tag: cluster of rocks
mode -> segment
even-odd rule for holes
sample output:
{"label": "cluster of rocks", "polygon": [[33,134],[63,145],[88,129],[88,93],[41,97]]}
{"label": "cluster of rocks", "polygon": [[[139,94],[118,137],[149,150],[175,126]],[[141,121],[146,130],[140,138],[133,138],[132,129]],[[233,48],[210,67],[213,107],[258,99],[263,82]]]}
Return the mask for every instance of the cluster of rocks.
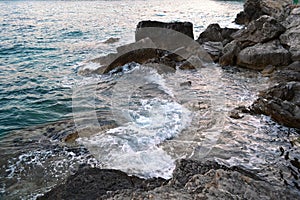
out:
{"label": "cluster of rocks", "polygon": [[[118,72],[122,66],[133,62],[157,67],[162,73],[173,72],[177,69],[194,69],[201,66],[206,62],[217,62],[222,66],[237,66],[261,71],[263,76],[269,76],[273,83],[271,87],[262,92],[250,108],[239,108],[231,115],[236,119],[240,118],[239,112],[246,112],[269,115],[278,122],[290,127],[300,128],[300,7],[291,5],[290,0],[275,1],[271,0],[246,0],[243,11],[236,16],[235,23],[244,25],[242,29],[222,28],[217,24],[211,24],[195,41],[193,34],[193,25],[188,22],[165,23],[153,21],[143,21],[138,24],[136,32],[136,42],[117,48],[117,52],[92,60],[92,62],[100,63],[101,67],[94,71],[94,73],[103,74],[111,72]],[[73,175],[68,178],[65,183],[57,186],[39,199],[280,199],[297,199],[299,194],[284,188],[266,182],[250,172],[237,168],[229,168],[212,161],[178,160],[172,179],[166,180],[159,178],[145,180],[116,170],[82,167]]]}
{"label": "cluster of rocks", "polygon": [[253,104],[251,108],[251,112],[270,116],[279,123],[289,127],[300,128],[300,97],[299,82],[300,78],[299,74],[300,70],[300,6],[291,5],[291,1],[287,0],[280,1],[264,0],[247,0],[244,5],[244,11],[238,14],[235,20],[236,23],[244,25],[244,28],[238,30],[222,28],[217,24],[210,25],[200,36],[197,41],[203,45],[215,62],[219,62],[221,66],[233,65],[237,66],[261,71],[263,76],[271,76],[271,87],[260,93],[258,98]]}
{"label": "cluster of rocks", "polygon": [[[289,0],[276,1],[270,0],[247,0],[244,5],[244,11],[238,14],[234,22],[245,25],[242,29],[226,28],[222,28],[217,24],[210,24],[205,31],[201,33],[197,40],[194,40],[193,29],[193,25],[188,22],[180,22],[166,23],[154,21],[141,21],[137,26],[135,38],[137,42],[126,45],[117,48],[117,52],[92,60],[92,62],[100,63],[101,67],[94,71],[94,73],[102,74],[110,72],[119,72],[124,65],[132,62],[142,64],[148,65],[157,69],[160,73],[173,72],[177,69],[188,70],[202,67],[203,63],[212,62],[216,62],[223,66],[237,66],[262,71],[263,76],[271,76],[275,84],[280,83],[279,85],[272,87],[266,91],[261,93],[259,99],[255,101],[251,109],[255,113],[269,115],[275,120],[284,125],[292,127],[300,128],[299,105],[298,97],[300,49],[300,7],[292,5]],[[272,91],[282,90],[282,93],[287,93],[286,88],[291,88],[288,97]]]}
{"label": "cluster of rocks", "polygon": [[68,178],[66,182],[57,186],[45,195],[38,198],[42,200],[53,199],[117,199],[125,200],[126,199],[218,199],[297,199],[299,194],[288,189],[272,185],[262,180],[254,174],[237,167],[230,168],[212,161],[202,161],[186,160],[177,160],[176,168],[173,173],[173,178],[169,180],[161,179],[163,178],[142,179],[135,176],[130,176],[118,170],[83,167],[76,173]]}

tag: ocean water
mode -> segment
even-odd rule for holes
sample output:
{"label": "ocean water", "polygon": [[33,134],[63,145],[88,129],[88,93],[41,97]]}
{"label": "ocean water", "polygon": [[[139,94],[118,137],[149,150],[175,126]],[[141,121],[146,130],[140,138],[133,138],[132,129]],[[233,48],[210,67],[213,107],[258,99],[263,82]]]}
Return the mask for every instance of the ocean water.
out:
{"label": "ocean water", "polygon": [[[163,6],[161,1],[135,1],[0,1],[1,10],[0,19],[0,108],[0,135],[12,130],[61,119],[72,113],[71,104],[72,85],[78,77],[77,68],[80,63],[114,51],[116,46],[134,41],[134,33],[135,27],[140,20],[187,21],[194,23],[195,37],[209,24],[213,22],[219,23],[224,26],[230,24],[237,12],[241,10],[243,5],[239,2],[205,1],[192,0],[184,3],[177,1],[164,1]],[[111,45],[101,43],[111,37],[121,38],[119,42]]]}
{"label": "ocean water", "polygon": [[[257,116],[245,114],[244,118],[236,120],[229,117],[229,112],[234,108],[241,105],[248,106],[255,100],[259,91],[268,86],[268,79],[263,77],[257,72],[234,68],[224,68],[212,63],[205,63],[205,67],[192,71],[177,71],[171,74],[161,74],[152,66],[131,63],[122,67],[122,71],[113,75],[95,75],[85,76],[80,73],[84,69],[95,68],[100,66],[88,61],[115,51],[117,47],[134,41],[134,33],[136,25],[140,20],[181,21],[193,22],[195,39],[211,23],[218,23],[222,26],[235,27],[232,23],[236,14],[242,10],[242,1],[191,0],[186,2],[169,0],[163,1],[150,0],[148,1],[0,1],[1,10],[0,17],[0,148],[0,199],[33,199],[49,190],[76,171],[79,166],[88,164],[94,167],[119,169],[144,178],[155,177],[171,178],[175,164],[175,160],[181,158],[203,159],[210,158],[229,166],[238,166],[242,168],[252,170],[272,183],[299,191],[300,179],[298,163],[300,153],[298,139],[299,131],[281,126],[265,116]],[[104,42],[110,38],[120,38],[118,42],[108,44]]]}

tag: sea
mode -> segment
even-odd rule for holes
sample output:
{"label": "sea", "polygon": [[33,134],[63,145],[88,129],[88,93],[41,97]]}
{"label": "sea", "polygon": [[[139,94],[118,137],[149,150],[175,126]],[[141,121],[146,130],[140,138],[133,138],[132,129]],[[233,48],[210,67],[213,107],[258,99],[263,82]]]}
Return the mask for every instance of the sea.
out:
{"label": "sea", "polygon": [[[87,74],[81,72],[101,67],[90,60],[116,52],[117,47],[134,42],[136,25],[143,20],[155,20],[164,22],[185,21],[192,22],[195,40],[210,23],[217,23],[222,27],[241,28],[233,22],[237,13],[243,9],[243,1],[191,0],[186,1],[172,0],[157,0],[31,1],[0,1],[0,113],[0,199],[34,199],[48,191],[76,171],[79,166],[88,164],[94,167],[118,169],[144,178],[155,177],[171,178],[176,159],[184,158],[201,159],[213,159],[227,166],[237,166],[254,171],[272,183],[299,190],[299,169],[297,164],[300,154],[297,130],[282,126],[265,116],[246,115],[241,119],[233,119],[229,117],[230,111],[239,106],[250,106],[260,91],[268,86],[268,79],[257,72],[233,67],[221,67],[213,63],[205,63],[206,67],[193,71],[180,71],[165,75],[150,67],[132,63],[122,67],[122,72],[108,75]],[[69,144],[64,137],[70,133],[75,134],[76,142]]]}

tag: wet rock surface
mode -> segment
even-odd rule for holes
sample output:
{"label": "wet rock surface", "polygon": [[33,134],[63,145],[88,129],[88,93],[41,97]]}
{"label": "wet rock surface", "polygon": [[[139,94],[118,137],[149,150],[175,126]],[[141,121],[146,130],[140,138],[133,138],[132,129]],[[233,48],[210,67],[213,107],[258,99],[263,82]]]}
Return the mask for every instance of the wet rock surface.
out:
{"label": "wet rock surface", "polygon": [[274,119],[280,123],[287,126],[296,128],[300,128],[300,82],[285,82],[274,86],[270,88],[261,94],[259,98],[254,103],[253,108],[255,112],[271,116]]}
{"label": "wet rock surface", "polygon": [[[300,128],[300,73],[299,62],[291,62],[299,60],[299,8],[290,11],[291,1],[247,0],[244,7],[244,11],[237,16],[236,23],[248,25],[247,27],[238,31],[237,29],[222,28],[217,24],[211,24],[199,37],[197,41],[214,61],[224,66],[233,65],[258,70],[263,70],[263,75],[270,76],[274,84],[260,94],[258,98],[249,109],[245,107],[236,108],[229,113],[229,117],[237,120],[243,118],[245,114],[263,114],[288,127]],[[294,190],[267,182],[263,177],[259,177],[254,173],[238,167],[230,167],[211,161],[178,160],[171,180],[157,179],[146,180],[134,176],[130,176],[118,170],[85,167],[81,168],[73,175],[68,178],[65,183],[57,186],[39,199],[188,199],[299,199],[299,194]],[[142,21],[137,25],[136,36],[137,42],[117,49],[118,53],[93,60],[104,66],[94,72],[100,74],[107,73],[131,62],[141,63],[156,68],[158,63],[168,67],[161,72],[174,71],[178,69],[195,69],[194,63],[198,62],[201,67],[203,55],[197,46],[189,46],[188,42],[194,37],[191,23],[184,22],[166,23],[154,21]],[[178,31],[187,37],[175,44],[173,39],[178,37],[174,32],[168,30]],[[151,33],[142,29],[153,27],[162,28],[160,32]],[[299,169],[299,162],[295,158],[291,164]],[[77,137],[75,133],[65,140],[72,141]],[[193,49],[189,52],[180,52],[187,47]],[[174,53],[158,49],[166,47]],[[181,86],[189,87],[192,83],[186,83]],[[162,44],[161,38],[167,39]],[[183,55],[187,54],[184,58],[178,55]]]}
{"label": "wet rock surface", "polygon": [[213,161],[205,161],[185,160],[178,160],[175,171],[173,173],[173,179],[167,180],[157,178],[146,180],[133,176],[129,176],[121,171],[113,170],[100,169],[85,167],[81,169],[73,175],[69,177],[65,183],[56,187],[38,199],[130,199],[262,199],[294,199],[298,197],[298,194],[286,188],[270,184],[254,174],[250,172],[237,167],[228,168]]}

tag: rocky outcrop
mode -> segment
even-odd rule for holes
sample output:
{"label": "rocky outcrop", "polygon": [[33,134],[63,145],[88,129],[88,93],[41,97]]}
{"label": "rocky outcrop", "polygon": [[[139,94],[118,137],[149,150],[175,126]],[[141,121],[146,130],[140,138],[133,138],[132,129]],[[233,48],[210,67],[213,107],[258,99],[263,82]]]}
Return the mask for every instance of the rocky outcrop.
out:
{"label": "rocky outcrop", "polygon": [[255,101],[253,105],[253,109],[256,113],[268,115],[278,122],[286,126],[297,128],[300,128],[300,82],[283,82],[268,89],[260,95],[260,97]]}
{"label": "rocky outcrop", "polygon": [[150,190],[156,187],[163,185],[166,180],[160,178],[154,179],[145,180],[134,176],[129,176],[125,173],[118,170],[108,169],[103,169],[86,167],[82,167],[73,175],[69,176],[65,183],[57,186],[43,196],[38,198],[42,200],[45,199],[59,199],[64,200],[71,199],[76,200],[91,199],[97,199],[102,196],[106,195],[110,191],[133,189]]}
{"label": "rocky outcrop", "polygon": [[92,60],[91,62],[99,63],[101,66],[92,73],[105,74],[117,69],[120,67],[130,63],[137,63],[141,64],[150,63],[160,63],[173,69],[176,69],[176,65],[181,65],[181,63],[186,60],[180,56],[165,50],[158,49],[157,47],[150,38],[144,38],[137,42],[121,46],[117,48],[117,53],[112,53],[102,57]]}
{"label": "rocky outcrop", "polygon": [[287,29],[287,31],[279,37],[282,44],[288,47],[290,52],[291,52],[293,62],[294,61],[300,60],[300,6],[299,8],[295,8],[291,13],[291,14],[286,20],[284,24]]}
{"label": "rocky outcrop", "polygon": [[240,12],[237,16],[235,20],[236,24],[247,24],[254,20],[258,19],[260,16],[264,15],[268,15],[273,17],[279,20],[279,21],[283,21],[287,15],[288,15],[290,10],[289,7],[290,6],[292,2],[289,0],[282,0],[278,1],[270,0],[246,0],[245,4],[244,5],[244,11]]}
{"label": "rocky outcrop", "polygon": [[282,46],[277,40],[266,43],[259,43],[253,46],[249,47],[246,48],[240,51],[237,57],[237,65],[244,67],[259,70],[265,69],[264,68],[269,65],[278,66],[284,66],[289,64],[290,62],[290,53],[284,48]]}
{"label": "rocky outcrop", "polygon": [[232,35],[233,38],[241,43],[243,47],[251,46],[258,43],[263,43],[276,39],[285,31],[285,27],[280,24],[275,18],[265,15],[262,16],[256,20],[252,21],[247,27],[242,29],[238,31]]}
{"label": "rocky outcrop", "polygon": [[173,178],[167,181],[163,179],[158,178],[146,180],[133,176],[129,176],[122,172],[115,170],[111,170],[87,168],[81,169],[74,175],[70,176],[65,183],[54,188],[39,199],[123,199],[208,199],[297,199],[299,194],[286,188],[270,184],[254,174],[250,172],[237,167],[228,168],[213,161],[206,161],[184,160],[177,161],[176,168],[173,173]]}

